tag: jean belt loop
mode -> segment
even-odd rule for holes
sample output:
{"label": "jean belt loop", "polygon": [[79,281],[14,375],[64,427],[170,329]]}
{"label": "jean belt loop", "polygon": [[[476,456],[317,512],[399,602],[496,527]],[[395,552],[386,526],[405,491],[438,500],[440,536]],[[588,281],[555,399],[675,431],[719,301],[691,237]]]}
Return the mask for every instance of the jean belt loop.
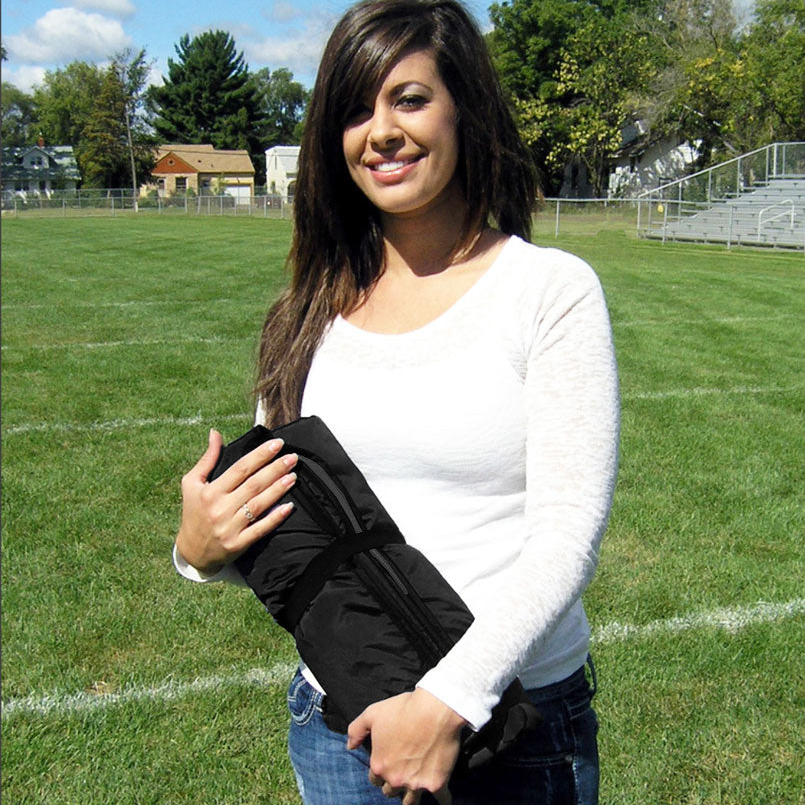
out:
{"label": "jean belt loop", "polygon": [[589,668],[591,680],[591,696],[594,696],[596,694],[598,686],[597,681],[597,677],[595,668],[593,660],[591,654],[588,653],[586,663]]}

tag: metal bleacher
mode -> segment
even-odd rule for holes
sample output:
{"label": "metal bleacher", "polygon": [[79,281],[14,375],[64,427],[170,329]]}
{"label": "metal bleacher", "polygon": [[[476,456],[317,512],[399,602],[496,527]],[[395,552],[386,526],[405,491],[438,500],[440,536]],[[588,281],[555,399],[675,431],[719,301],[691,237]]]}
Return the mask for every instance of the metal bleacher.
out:
{"label": "metal bleacher", "polygon": [[805,249],[805,143],[774,143],[647,192],[640,195],[638,233],[642,237],[667,240]]}

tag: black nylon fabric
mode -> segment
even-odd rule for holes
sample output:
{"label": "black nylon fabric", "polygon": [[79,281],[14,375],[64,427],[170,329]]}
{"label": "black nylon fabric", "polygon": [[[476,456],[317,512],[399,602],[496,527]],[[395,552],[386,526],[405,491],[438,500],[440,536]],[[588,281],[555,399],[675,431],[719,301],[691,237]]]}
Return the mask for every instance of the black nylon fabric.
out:
{"label": "black nylon fabric", "polygon": [[[328,726],[342,732],[371,703],[413,689],[420,678],[444,656],[474,620],[462,599],[423,554],[405,542],[403,536],[362,475],[321,419],[309,416],[272,430],[257,426],[224,448],[208,480],[213,481],[238,459],[271,437],[285,440],[280,454],[298,453],[297,481],[281,502],[294,501],[294,512],[275,530],[236,559],[236,567],[275,620],[293,635],[300,656],[327,692],[324,713]],[[538,715],[516,678],[493,713],[491,721],[478,733],[467,732],[455,774],[460,774],[492,757],[538,721]]]}

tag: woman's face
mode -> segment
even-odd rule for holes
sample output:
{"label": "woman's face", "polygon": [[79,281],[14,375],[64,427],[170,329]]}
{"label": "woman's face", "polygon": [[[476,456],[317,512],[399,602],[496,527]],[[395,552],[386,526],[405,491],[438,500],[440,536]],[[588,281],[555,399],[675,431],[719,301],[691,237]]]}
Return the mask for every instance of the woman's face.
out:
{"label": "woman's face", "polygon": [[455,179],[459,152],[456,105],[440,76],[432,51],[422,50],[413,52],[399,60],[386,77],[375,98],[367,99],[350,114],[343,135],[343,150],[350,175],[358,187],[377,208],[386,214],[401,215],[426,211],[447,196],[447,189]]}

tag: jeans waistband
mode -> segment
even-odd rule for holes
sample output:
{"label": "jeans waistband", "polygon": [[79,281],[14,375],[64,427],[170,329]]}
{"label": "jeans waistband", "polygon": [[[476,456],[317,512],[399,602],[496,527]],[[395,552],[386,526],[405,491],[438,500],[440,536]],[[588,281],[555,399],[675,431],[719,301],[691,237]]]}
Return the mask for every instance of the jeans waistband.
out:
{"label": "jeans waistband", "polygon": [[[588,654],[585,664],[576,671],[566,678],[542,687],[528,690],[529,698],[536,703],[563,696],[581,687],[589,687],[591,696],[595,695],[597,688],[597,678],[594,664],[591,655]],[[587,674],[588,667],[590,678],[588,683]]]}

